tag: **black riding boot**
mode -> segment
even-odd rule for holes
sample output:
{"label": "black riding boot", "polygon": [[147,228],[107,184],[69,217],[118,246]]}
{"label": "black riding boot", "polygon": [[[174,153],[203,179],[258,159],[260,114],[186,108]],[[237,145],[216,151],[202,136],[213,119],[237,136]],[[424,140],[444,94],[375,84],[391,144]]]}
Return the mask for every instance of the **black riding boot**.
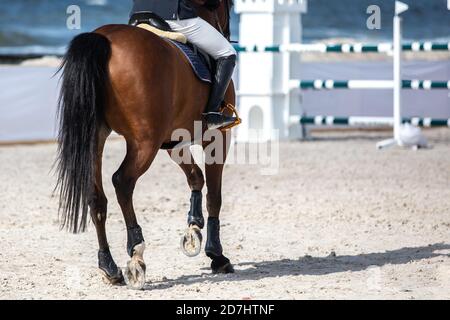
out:
{"label": "black riding boot", "polygon": [[216,73],[213,82],[209,100],[204,117],[206,121],[208,129],[218,129],[234,123],[237,119],[223,114],[220,112],[220,108],[223,102],[226,91],[230,83],[236,63],[236,54],[228,57],[218,59],[216,62]]}

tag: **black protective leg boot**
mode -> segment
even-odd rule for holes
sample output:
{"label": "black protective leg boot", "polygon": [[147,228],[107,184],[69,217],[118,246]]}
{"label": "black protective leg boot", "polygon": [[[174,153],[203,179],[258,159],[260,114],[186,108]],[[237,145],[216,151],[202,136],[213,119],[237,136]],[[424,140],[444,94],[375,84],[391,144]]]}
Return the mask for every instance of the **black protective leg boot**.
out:
{"label": "black protective leg boot", "polygon": [[221,58],[216,61],[216,73],[214,78],[208,105],[206,109],[206,113],[203,113],[208,129],[218,129],[234,123],[237,119],[234,117],[224,115],[220,112],[220,108],[223,102],[226,91],[230,83],[236,63],[236,54],[225,58]]}
{"label": "black protective leg boot", "polygon": [[214,218],[208,217],[207,234],[207,242],[205,246],[205,251],[206,255],[212,259],[218,257],[222,256],[223,251],[220,239],[220,221],[218,218]]}

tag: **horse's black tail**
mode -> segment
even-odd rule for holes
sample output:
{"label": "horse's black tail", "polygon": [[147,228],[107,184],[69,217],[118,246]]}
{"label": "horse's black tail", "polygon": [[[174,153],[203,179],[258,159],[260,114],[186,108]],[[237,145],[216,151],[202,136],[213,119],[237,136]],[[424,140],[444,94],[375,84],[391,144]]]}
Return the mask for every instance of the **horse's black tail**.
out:
{"label": "horse's black tail", "polygon": [[60,193],[60,205],[59,209],[61,228],[66,228],[74,233],[85,231],[88,213],[88,203],[93,191],[94,183],[94,169],[97,151],[97,140],[98,128],[104,120],[103,113],[106,97],[106,88],[109,80],[108,73],[108,63],[111,53],[111,48],[109,40],[100,34],[92,33],[83,33],[73,39],[59,69],[63,70],[62,77],[61,90],[58,107],[59,128],[58,139],[57,178],[57,188]]}

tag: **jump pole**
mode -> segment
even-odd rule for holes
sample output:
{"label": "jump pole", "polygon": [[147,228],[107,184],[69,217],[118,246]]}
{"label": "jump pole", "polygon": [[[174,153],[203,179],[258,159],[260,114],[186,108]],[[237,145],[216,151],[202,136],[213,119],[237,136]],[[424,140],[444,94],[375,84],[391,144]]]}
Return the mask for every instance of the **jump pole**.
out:
{"label": "jump pole", "polygon": [[402,124],[401,107],[402,99],[401,95],[402,89],[402,64],[401,60],[402,48],[402,19],[399,15],[409,9],[408,5],[399,1],[395,1],[395,14],[393,22],[393,94],[393,117],[394,121],[393,138],[382,141],[376,144],[377,149],[381,149],[396,145],[400,145],[400,132]]}

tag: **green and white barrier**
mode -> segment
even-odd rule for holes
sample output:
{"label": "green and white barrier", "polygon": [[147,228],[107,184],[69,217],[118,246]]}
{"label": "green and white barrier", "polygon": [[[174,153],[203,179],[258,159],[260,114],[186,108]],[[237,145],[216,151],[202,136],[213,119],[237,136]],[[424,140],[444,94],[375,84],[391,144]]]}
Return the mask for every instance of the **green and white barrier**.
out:
{"label": "green and white barrier", "polygon": [[[317,79],[315,80],[295,80],[291,81],[293,89],[294,88],[320,90],[345,89],[394,89],[394,82],[390,80],[321,80]],[[415,80],[402,80],[402,89],[421,90],[425,90],[442,89],[446,90],[450,89],[450,81]]]}
{"label": "green and white barrier", "polygon": [[[367,44],[358,43],[352,44],[336,44],[332,45],[322,44],[313,44],[291,43],[293,44],[263,46],[255,45],[245,46],[237,44],[234,46],[237,52],[251,52],[255,53],[266,52],[276,52],[283,53],[287,52],[298,53],[314,52],[321,53],[391,53],[393,50],[393,43]],[[403,51],[419,52],[450,51],[450,43],[417,42],[410,43],[406,43],[401,46]]]}
{"label": "green and white barrier", "polygon": [[[304,125],[327,126],[387,126],[391,127],[394,126],[394,118],[386,117],[361,117],[353,116],[347,117],[325,116],[320,116],[310,117],[304,116],[306,117],[291,117],[291,124],[297,123]],[[409,123],[416,126],[425,127],[450,127],[450,119],[444,119],[424,118],[415,117],[411,118],[403,118],[401,123]]]}

